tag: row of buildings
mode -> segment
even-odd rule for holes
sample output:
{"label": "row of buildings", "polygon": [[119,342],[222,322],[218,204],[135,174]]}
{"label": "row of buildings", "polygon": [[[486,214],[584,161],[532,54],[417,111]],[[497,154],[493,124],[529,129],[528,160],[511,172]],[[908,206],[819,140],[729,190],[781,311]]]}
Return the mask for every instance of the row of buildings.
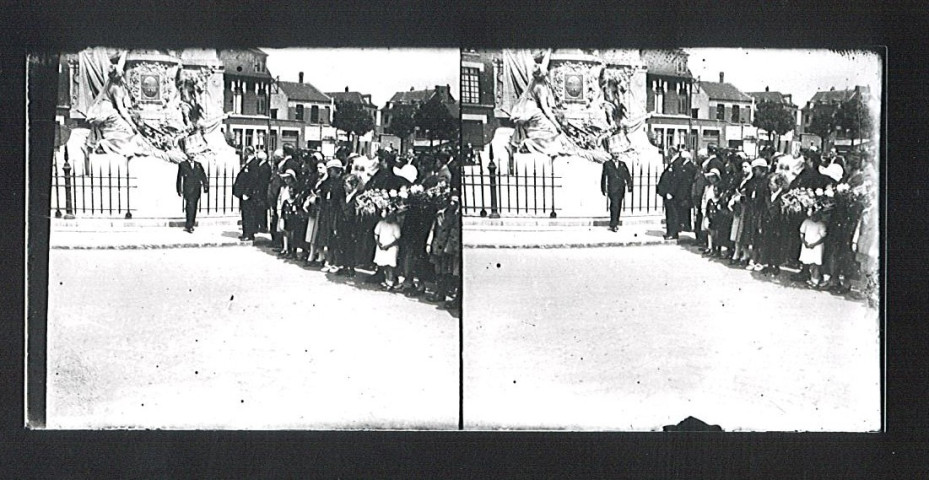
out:
{"label": "row of buildings", "polygon": [[[688,54],[682,50],[641,50],[639,55],[646,72],[645,110],[649,112],[648,129],[655,145],[666,152],[670,146],[686,145],[693,150],[706,149],[710,144],[732,148],[739,148],[754,156],[768,141],[768,133],[752,125],[760,102],[773,102],[782,106],[790,112],[795,124],[792,131],[779,137],[776,145],[769,145],[779,151],[795,153],[801,147],[822,146],[822,139],[808,130],[817,109],[830,108],[857,95],[869,95],[867,87],[857,87],[853,90],[833,90],[817,93],[801,108],[794,104],[792,95],[766,89],[761,92],[744,92],[725,80],[725,72],[720,72],[718,81],[708,81],[695,78],[688,67]],[[467,50],[462,52],[461,77],[462,143],[478,150],[486,146],[499,126],[511,126],[508,116],[499,108],[502,96],[503,52],[499,51]],[[838,132],[833,144],[840,148],[851,145],[854,140]]]}
{"label": "row of buildings", "polygon": [[[222,72],[223,84],[223,109],[225,114],[222,129],[228,143],[240,151],[246,146],[273,151],[288,143],[301,148],[318,149],[326,156],[333,156],[336,150],[348,140],[348,135],[332,126],[334,112],[339,102],[346,101],[359,104],[371,115],[375,128],[359,138],[353,147],[358,153],[371,154],[377,148],[390,146],[394,149],[429,146],[425,134],[417,131],[401,142],[400,138],[388,133],[391,110],[401,105],[417,105],[431,101],[442,102],[457,119],[458,103],[452,96],[448,85],[431,88],[398,92],[381,109],[373,103],[370,94],[351,90],[348,86],[338,92],[323,92],[305,80],[304,73],[300,72],[296,81],[286,81],[272,75],[267,66],[267,54],[259,49],[241,49],[237,50],[216,50],[203,56],[215,62],[215,68]],[[72,110],[72,79],[80,73],[77,54],[61,55],[58,112],[59,123],[80,126],[83,118]]]}

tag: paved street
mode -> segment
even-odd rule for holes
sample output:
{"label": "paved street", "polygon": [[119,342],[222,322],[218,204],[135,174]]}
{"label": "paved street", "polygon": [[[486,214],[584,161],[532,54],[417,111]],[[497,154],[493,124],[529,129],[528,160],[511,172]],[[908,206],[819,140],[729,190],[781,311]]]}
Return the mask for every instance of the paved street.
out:
{"label": "paved street", "polygon": [[48,375],[48,427],[53,428],[89,428],[106,427],[157,428],[306,429],[366,428],[381,429],[458,428],[458,320],[434,305],[367,287],[358,287],[277,258],[267,249],[251,247],[138,250],[50,250],[49,276]]}
{"label": "paved street", "polygon": [[465,249],[464,346],[464,418],[466,428],[657,430],[692,416],[730,431],[866,431],[880,429],[880,371],[878,313],[862,303],[771,280],[706,259],[682,245],[657,245],[603,248],[557,249]]}

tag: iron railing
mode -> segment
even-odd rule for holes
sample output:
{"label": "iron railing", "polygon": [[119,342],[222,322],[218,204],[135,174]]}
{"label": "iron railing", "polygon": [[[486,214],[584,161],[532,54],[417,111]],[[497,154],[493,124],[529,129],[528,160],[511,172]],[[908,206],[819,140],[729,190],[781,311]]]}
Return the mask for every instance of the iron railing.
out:
{"label": "iron railing", "polygon": [[[514,167],[512,172],[504,172],[492,161],[485,166],[481,164],[462,166],[462,211],[465,216],[475,216],[497,218],[501,216],[556,217],[566,201],[562,187],[563,177],[556,174],[554,168],[543,165],[526,165]],[[657,193],[657,184],[662,171],[659,167],[641,164],[631,168],[632,190],[624,195],[622,215],[641,216],[663,215],[664,211],[663,203]],[[600,177],[591,179],[591,185],[599,186]],[[602,215],[606,215],[609,200],[604,198],[604,209]]]}
{"label": "iron railing", "polygon": [[[218,216],[237,214],[240,210],[240,200],[232,194],[232,188],[238,170],[224,166],[218,167],[208,164],[204,166],[209,185],[209,192],[202,194],[197,209],[198,214],[209,216],[213,215]],[[186,213],[186,202],[181,198],[181,214]]]}
{"label": "iron railing", "polygon": [[485,170],[482,164],[462,166],[462,210],[464,215],[497,218],[503,215],[547,216],[555,218],[559,209],[556,203],[561,177],[556,176],[553,168],[542,165],[516,167],[512,173],[502,174],[492,160]]}
{"label": "iron railing", "polygon": [[134,184],[137,179],[131,176],[127,166],[116,165],[98,166],[80,175],[75,175],[69,161],[67,149],[64,153],[64,163],[59,170],[57,159],[53,160],[51,199],[50,205],[55,218],[74,218],[78,216],[98,216],[107,217],[120,216],[128,219],[132,219],[131,192],[138,187]]}

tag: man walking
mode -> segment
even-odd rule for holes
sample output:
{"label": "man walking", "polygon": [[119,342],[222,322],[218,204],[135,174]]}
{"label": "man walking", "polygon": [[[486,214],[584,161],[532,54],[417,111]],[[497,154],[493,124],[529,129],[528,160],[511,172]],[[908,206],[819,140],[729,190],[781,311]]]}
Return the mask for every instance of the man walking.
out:
{"label": "man walking", "polygon": [[188,160],[179,163],[176,185],[178,195],[184,198],[186,218],[184,230],[189,233],[193,232],[196,219],[197,208],[201,193],[201,187],[204,193],[209,193],[208,179],[201,163],[195,160],[193,156],[188,156]]}
{"label": "man walking", "polygon": [[611,161],[604,162],[601,179],[601,190],[603,194],[609,198],[610,221],[609,225],[609,229],[614,232],[618,231],[619,219],[625,191],[632,192],[632,181],[630,173],[625,163],[619,159],[618,155],[614,154]]}

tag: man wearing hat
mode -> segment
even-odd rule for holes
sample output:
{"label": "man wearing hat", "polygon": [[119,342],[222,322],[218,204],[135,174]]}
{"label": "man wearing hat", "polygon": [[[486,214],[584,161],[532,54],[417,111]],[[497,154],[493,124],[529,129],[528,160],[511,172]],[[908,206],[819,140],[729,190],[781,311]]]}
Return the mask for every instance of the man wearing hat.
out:
{"label": "man wearing hat", "polygon": [[603,195],[608,197],[610,217],[609,229],[614,232],[618,231],[619,219],[625,191],[632,192],[632,179],[628,168],[625,163],[619,157],[618,153],[613,153],[613,157],[610,161],[604,162],[601,177],[601,191]]}
{"label": "man wearing hat", "polygon": [[268,213],[267,192],[269,188],[272,172],[272,167],[268,160],[268,154],[264,151],[258,151],[256,155],[256,163],[251,173],[253,177],[253,184],[252,199],[254,208],[255,218],[257,222],[257,232],[268,232]]}
{"label": "man wearing hat", "polygon": [[185,204],[185,208],[186,218],[184,230],[189,233],[193,232],[195,223],[198,203],[201,195],[201,188],[204,193],[209,193],[209,186],[207,177],[202,164],[189,155],[187,160],[179,163],[176,184],[176,189],[179,196],[183,197]]}

